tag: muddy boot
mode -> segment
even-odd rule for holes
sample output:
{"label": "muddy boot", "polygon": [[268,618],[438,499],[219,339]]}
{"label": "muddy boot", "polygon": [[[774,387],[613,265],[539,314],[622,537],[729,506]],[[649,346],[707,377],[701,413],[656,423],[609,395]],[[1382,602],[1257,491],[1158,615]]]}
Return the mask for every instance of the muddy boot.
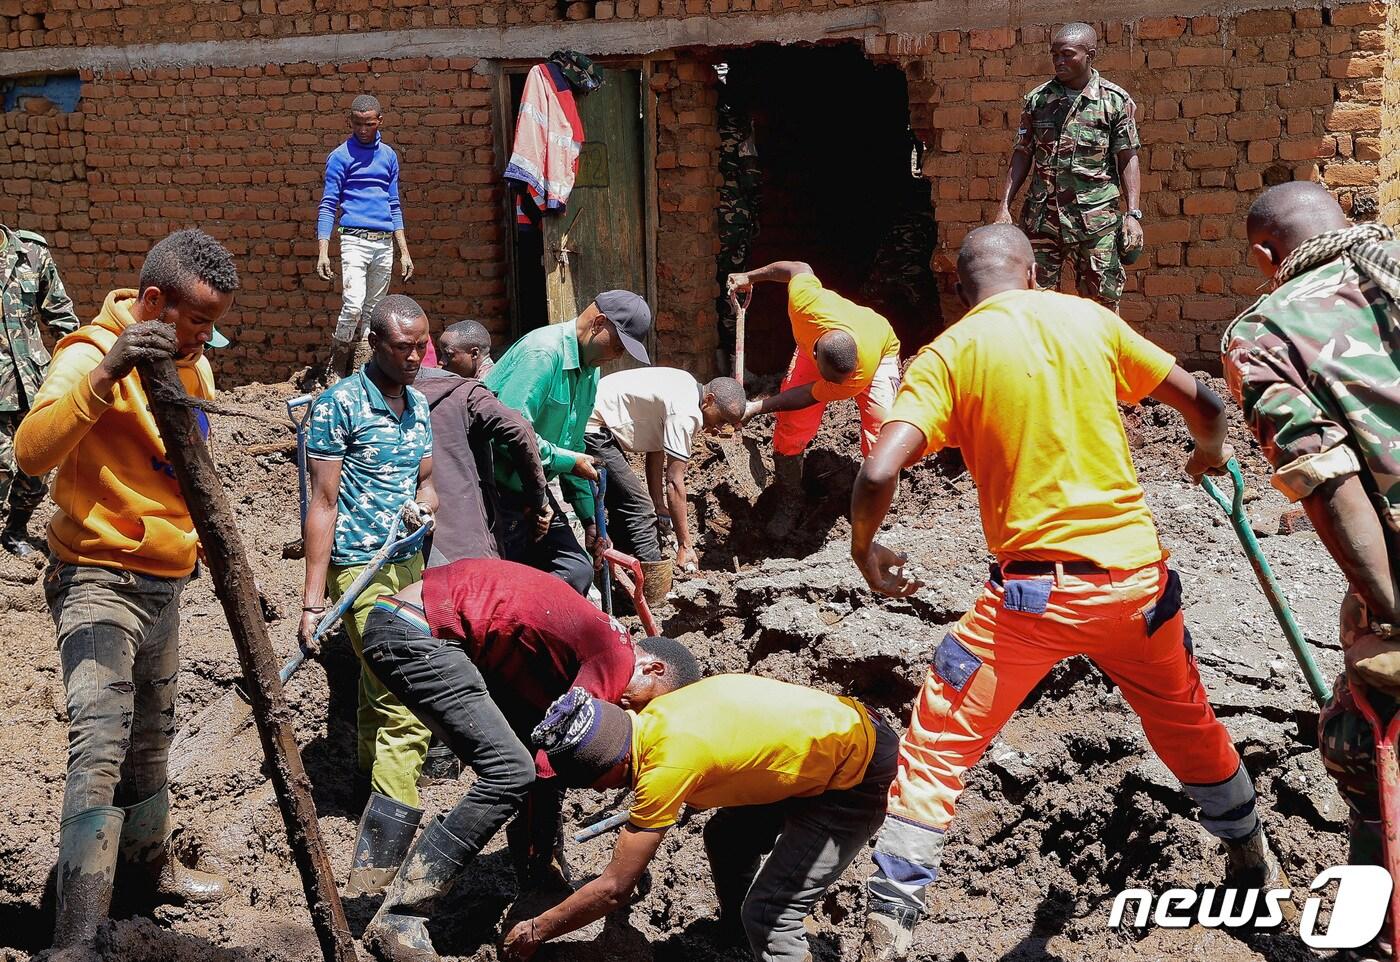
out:
{"label": "muddy boot", "polygon": [[790,535],[799,521],[805,506],[805,500],[802,488],[803,455],[788,456],[774,453],[775,477],[773,488],[777,493],[774,499],[778,502],[764,530],[770,538],[781,539]]}
{"label": "muddy boot", "polygon": [[83,945],[91,941],[100,922],[108,916],[112,894],[124,813],[120,808],[104,806],[88,809],[65,819],[61,822],[59,855],[56,871],[56,911],[54,941],[54,949]]}
{"label": "muddy boot", "polygon": [[11,506],[5,526],[0,532],[0,548],[22,559],[30,559],[37,556],[38,552],[28,539],[28,523],[33,512],[33,508],[21,509]]}
{"label": "muddy boot", "polygon": [[331,354],[327,362],[324,380],[327,386],[331,386],[351,373],[356,342],[333,338]]}
{"label": "muddy boot", "polygon": [[458,780],[463,772],[462,762],[448,746],[439,742],[434,738],[429,747],[418,783],[421,788],[435,782],[448,782]]}
{"label": "muddy boot", "polygon": [[662,560],[652,562],[644,561],[640,562],[643,574],[643,596],[649,608],[653,610],[664,604],[673,584],[674,568],[674,559],[667,558]]}
{"label": "muddy boot", "polygon": [[867,913],[865,930],[858,956],[859,962],[901,962],[908,957],[912,945],[914,933],[920,914],[912,908],[884,903],[872,903]]}
{"label": "muddy boot", "polygon": [[229,884],[223,877],[188,867],[179,861],[170,848],[171,830],[168,786],[141,803],[124,809],[125,819],[121,835],[120,854],[123,899],[146,905],[157,903],[208,903],[221,901],[230,894]]}
{"label": "muddy boot", "polygon": [[348,897],[380,894],[394,877],[411,845],[424,811],[399,802],[377,792],[372,792],[360,820],[351,868],[344,895]]}
{"label": "muddy boot", "polygon": [[426,922],[436,901],[452,889],[468,860],[475,852],[473,848],[451,834],[444,826],[442,817],[429,821],[399,872],[387,886],[383,903],[364,931],[361,942],[379,962],[440,962],[426,928]]}
{"label": "muddy boot", "polygon": [[1264,889],[1285,888],[1291,886],[1269,844],[1261,823],[1252,834],[1243,839],[1224,841],[1224,847],[1228,858],[1223,885],[1228,888],[1249,888]]}

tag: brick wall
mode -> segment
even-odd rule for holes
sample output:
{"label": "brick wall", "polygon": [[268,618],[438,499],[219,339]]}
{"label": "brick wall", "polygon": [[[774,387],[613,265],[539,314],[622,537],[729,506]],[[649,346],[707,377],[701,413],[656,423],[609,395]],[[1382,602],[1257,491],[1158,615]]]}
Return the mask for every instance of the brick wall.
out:
{"label": "brick wall", "polygon": [[315,219],[325,155],[347,136],[344,104],[363,89],[385,98],[391,109],[383,135],[401,155],[405,215],[417,274],[407,285],[395,281],[392,288],[419,299],[437,327],[473,315],[504,338],[506,321],[501,187],[496,177],[487,76],[473,72],[474,60],[415,60],[337,65],[294,64],[256,68],[173,68],[85,77],[79,113],[35,116],[20,109],[0,115],[8,156],[0,154],[7,189],[0,210],[7,222],[47,233],[81,317],[92,316],[109,288],[132,286],[145,252],[154,240],[184,226],[199,225],[224,242],[236,257],[244,283],[227,326],[235,342],[215,359],[221,376],[238,382],[283,377],[324,349],[339,306],[338,281],[329,284],[315,276]]}
{"label": "brick wall", "polygon": [[[1222,325],[1257,295],[1260,280],[1244,257],[1243,214],[1263,184],[1302,178],[1320,179],[1336,191],[1345,210],[1367,219],[1376,216],[1383,74],[1386,64],[1386,4],[1378,0],[1324,9],[1258,10],[1231,17],[1172,17],[1100,24],[1100,71],[1133,94],[1138,106],[1147,251],[1130,272],[1122,312],[1170,350],[1195,361],[1214,362]],[[945,286],[945,317],[962,313],[950,291],[956,248],[969,230],[994,218],[1024,93],[1049,77],[1047,26],[1025,26],[913,36],[878,36],[866,41],[870,54],[902,63],[909,75],[912,125],[930,149],[925,163],[940,229],[934,267]]]}
{"label": "brick wall", "polygon": [[1389,12],[1387,31],[1387,55],[1384,78],[1383,115],[1381,160],[1379,166],[1381,215],[1384,222],[1393,225],[1400,223],[1400,4],[1391,4]]}

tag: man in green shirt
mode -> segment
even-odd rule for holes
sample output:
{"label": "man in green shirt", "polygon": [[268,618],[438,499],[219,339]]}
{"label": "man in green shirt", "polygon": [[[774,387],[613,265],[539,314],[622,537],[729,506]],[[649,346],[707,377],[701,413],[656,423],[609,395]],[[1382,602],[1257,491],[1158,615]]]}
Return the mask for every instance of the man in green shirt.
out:
{"label": "man in green shirt", "polygon": [[511,347],[486,376],[485,383],[503,403],[522,412],[534,430],[547,479],[560,477],[563,491],[583,526],[591,561],[570,530],[552,494],[544,505],[529,504],[523,493],[521,481],[509,456],[496,458],[496,476],[501,498],[496,534],[501,556],[556,575],[585,595],[608,543],[598,537],[594,522],[594,500],[588,483],[599,478],[593,459],[584,452],[584,429],[594,407],[601,366],[627,353],[642,364],[650,363],[643,341],[651,325],[651,312],[643,298],[629,291],[613,290],[599,294],[576,319],[532,330]]}

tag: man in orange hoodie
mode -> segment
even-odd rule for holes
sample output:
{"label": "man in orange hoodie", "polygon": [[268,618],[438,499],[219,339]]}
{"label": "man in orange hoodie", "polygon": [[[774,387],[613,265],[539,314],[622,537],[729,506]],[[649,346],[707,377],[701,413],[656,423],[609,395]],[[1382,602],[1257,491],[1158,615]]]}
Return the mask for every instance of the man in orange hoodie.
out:
{"label": "man in orange hoodie", "polygon": [[213,398],[213,378],[203,347],[225,343],[213,326],[229,309],[239,282],[231,256],[217,241],[198,230],[182,230],[153,245],[141,269],[139,288],[110,292],[97,319],[59,341],[49,373],[13,440],[17,462],[25,473],[39,477],[57,467],[53,495],[57,509],[47,530],[52,559],[43,586],[55,622],[69,718],[69,755],[59,843],[55,948],[89,942],[109,908],[119,861],[124,894],[139,900],[217,901],[227,894],[227,881],[183,866],[171,853],[167,757],[175,723],[180,595],[196,564],[197,535],[134,365],[174,355],[182,383],[193,397]]}

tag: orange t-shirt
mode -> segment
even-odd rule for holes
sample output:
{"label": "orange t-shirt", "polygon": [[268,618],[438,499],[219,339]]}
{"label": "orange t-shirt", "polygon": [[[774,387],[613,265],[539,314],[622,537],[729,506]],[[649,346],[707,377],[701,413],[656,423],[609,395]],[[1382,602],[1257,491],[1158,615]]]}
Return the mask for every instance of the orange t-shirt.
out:
{"label": "orange t-shirt", "polygon": [[813,361],[815,343],[822,335],[831,331],[844,331],[853,337],[857,346],[857,367],[844,382],[837,384],[821,380],[813,384],[813,398],[825,402],[855,397],[869,386],[882,359],[886,357],[898,358],[900,344],[887,320],[875,311],[857,304],[824,287],[814,274],[804,273],[792,278],[788,286],[788,310],[794,337],[799,351]]}
{"label": "orange t-shirt", "polygon": [[922,350],[910,365],[888,420],[911,423],[925,435],[928,454],[944,447],[959,447],[977,486],[986,543],[998,559],[1087,560],[1109,569],[1136,569],[1166,558],[1134,468],[1116,403],[1136,403],[1156,389],[1174,366],[1173,357],[1132,330],[1120,317],[1091,301],[1048,291],[1007,291],[988,298]]}

